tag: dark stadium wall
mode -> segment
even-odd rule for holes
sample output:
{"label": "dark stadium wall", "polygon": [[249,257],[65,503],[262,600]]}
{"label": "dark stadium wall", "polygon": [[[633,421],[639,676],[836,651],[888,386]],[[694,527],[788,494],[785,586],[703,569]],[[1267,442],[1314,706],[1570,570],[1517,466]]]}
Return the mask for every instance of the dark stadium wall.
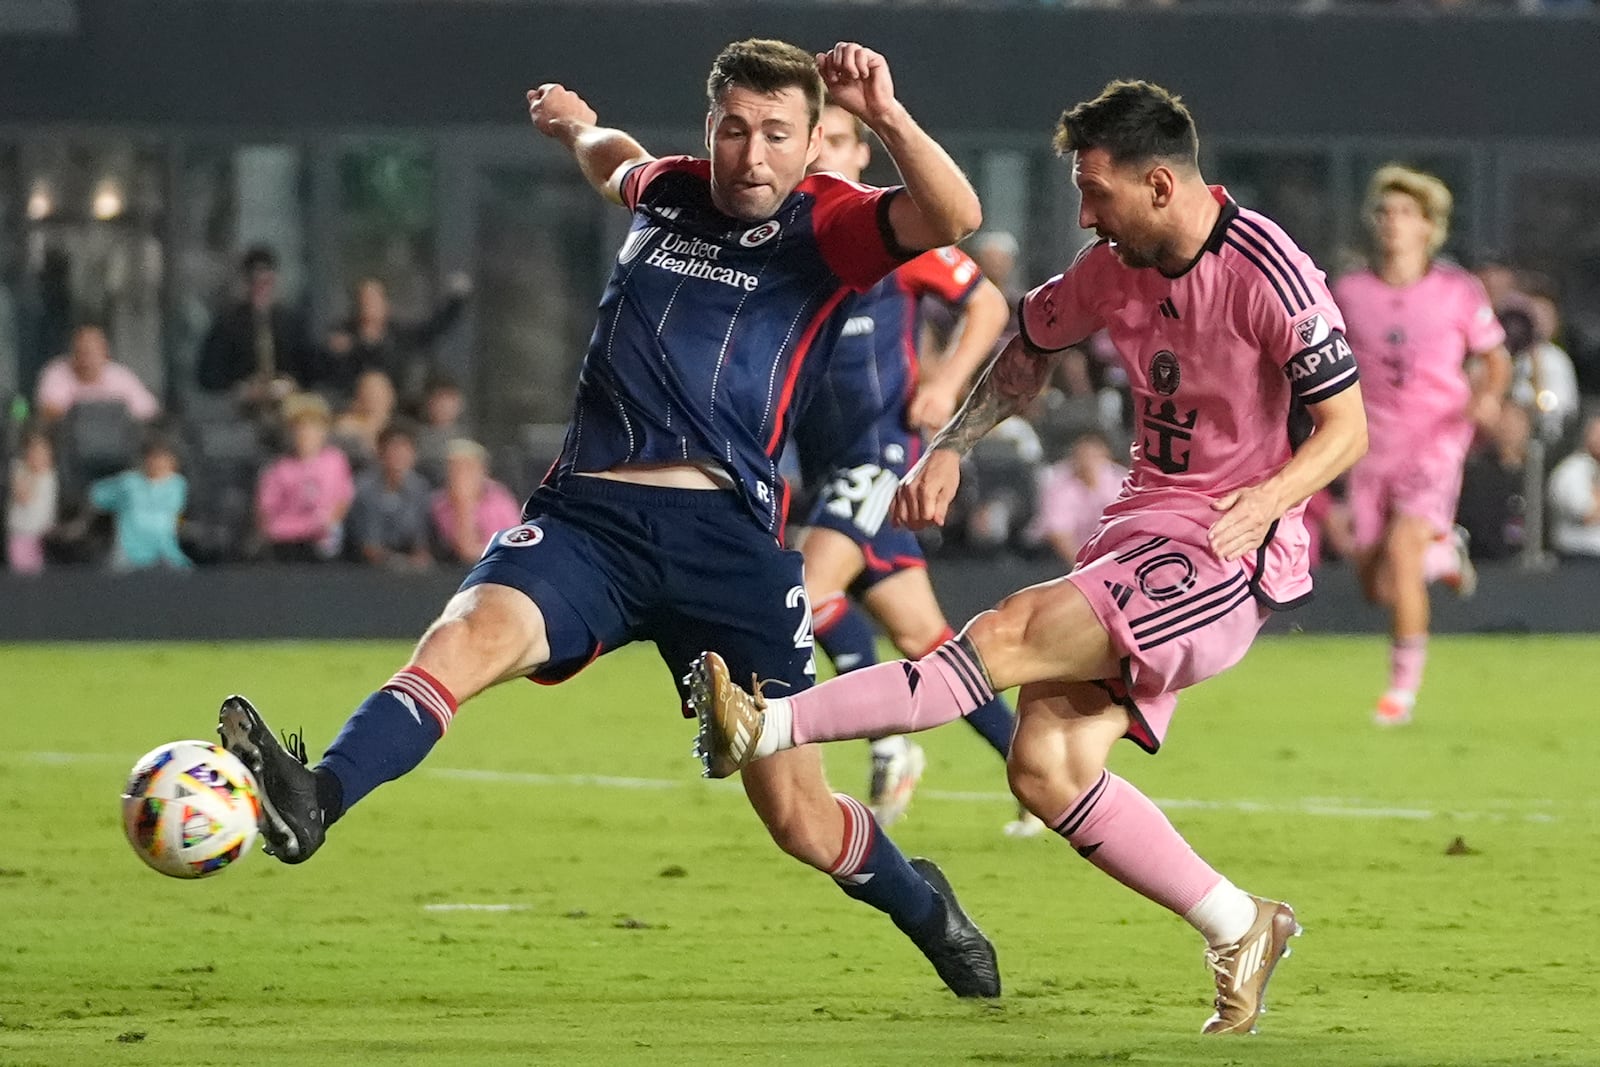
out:
{"label": "dark stadium wall", "polygon": [[[239,568],[115,575],[85,570],[48,572],[34,579],[0,573],[0,641],[316,639],[415,639],[458,585],[459,573],[444,571],[427,575],[400,575],[373,567]],[[1434,632],[1600,632],[1600,615],[1594,608],[1600,567],[1579,567],[1539,574],[1508,567],[1482,569],[1478,596],[1467,601],[1435,596]],[[950,619],[964,621],[1014,589],[1060,575],[1054,563],[1007,560],[995,562],[934,562],[932,574]],[[1363,604],[1349,571],[1335,568],[1319,576],[1317,597],[1308,606],[1276,617],[1268,626],[1274,632],[1380,633],[1385,625],[1383,615]]]}
{"label": "dark stadium wall", "polygon": [[606,120],[637,127],[679,127],[703,106],[700,78],[720,45],[746,35],[778,36],[818,49],[844,37],[870,43],[890,56],[904,98],[941,131],[1047,130],[1062,107],[1118,76],[1155,78],[1185,93],[1212,134],[1382,135],[1487,138],[1593,138],[1600,135],[1600,18],[1371,10],[1239,14],[1213,9],[1110,11],[1047,9],[1037,5],[962,8],[718,2],[698,11],[680,3],[498,3],[283,0],[211,4],[180,0],[77,0],[75,33],[60,19],[29,34],[27,20],[0,38],[0,123],[141,123],[264,128],[515,123],[522,120],[522,91],[537,81],[562,80],[586,93]]}

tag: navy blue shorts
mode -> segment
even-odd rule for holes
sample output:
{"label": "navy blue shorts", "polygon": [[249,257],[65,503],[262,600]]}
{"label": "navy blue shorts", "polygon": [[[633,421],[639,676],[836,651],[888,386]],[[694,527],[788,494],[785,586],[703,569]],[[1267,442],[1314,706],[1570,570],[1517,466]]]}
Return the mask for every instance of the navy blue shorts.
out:
{"label": "navy blue shorts", "polygon": [[533,677],[548,684],[568,679],[598,656],[636,640],[654,640],[682,696],[682,679],[695,655],[708,650],[720,653],[741,685],[755,675],[788,683],[773,696],[801,690],[814,683],[813,642],[800,553],[784,549],[756,524],[733,492],[652,487],[573,475],[559,488],[541,486],[527,502],[523,524],[497,534],[460,588],[487,583],[517,588],[538,604],[545,621],[552,657]]}
{"label": "navy blue shorts", "polygon": [[865,560],[865,569],[852,584],[850,592],[859,595],[880,581],[904,570],[927,567],[920,544],[912,531],[892,524],[890,513],[901,473],[894,468],[868,463],[834,471],[822,486],[805,522],[805,526],[832,529],[848,537],[858,545]]}

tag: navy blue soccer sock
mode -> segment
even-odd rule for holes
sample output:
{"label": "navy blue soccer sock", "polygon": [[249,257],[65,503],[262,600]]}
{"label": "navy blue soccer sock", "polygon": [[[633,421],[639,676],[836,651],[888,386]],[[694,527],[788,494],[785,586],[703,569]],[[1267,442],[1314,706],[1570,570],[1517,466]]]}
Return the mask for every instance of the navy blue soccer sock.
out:
{"label": "navy blue soccer sock", "polygon": [[941,917],[935,892],[926,880],[911,867],[906,858],[876,823],[868,809],[858,801],[844,794],[834,794],[845,818],[844,844],[839,857],[829,872],[847,895],[888,914],[898,928],[914,938]]}
{"label": "navy blue soccer sock", "polygon": [[865,614],[841,592],[827,598],[816,606],[813,612],[813,628],[817,641],[829,658],[839,675],[878,663],[875,630]]}
{"label": "navy blue soccer sock", "polygon": [[989,701],[965,716],[965,721],[978,733],[1004,758],[1008,755],[1015,722],[1013,714],[1003,698],[997,695]]}
{"label": "navy blue soccer sock", "polygon": [[458,706],[444,686],[418,667],[408,667],[391,678],[382,689],[370,695],[353,713],[316,768],[319,780],[319,793],[329,825],[378,786],[406,774],[418,765],[443,735]]}

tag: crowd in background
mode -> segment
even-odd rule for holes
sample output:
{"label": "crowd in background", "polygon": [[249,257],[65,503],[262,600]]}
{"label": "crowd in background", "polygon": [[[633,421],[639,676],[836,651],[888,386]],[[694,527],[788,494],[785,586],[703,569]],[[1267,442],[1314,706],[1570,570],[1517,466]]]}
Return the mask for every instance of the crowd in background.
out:
{"label": "crowd in background", "polygon": [[[71,331],[66,351],[45,365],[33,386],[30,412],[4,436],[6,562],[17,573],[85,563],[127,569],[254,561],[317,563],[337,560],[407,570],[471,564],[493,532],[518,522],[521,500],[551,455],[500,457],[502,483],[492,475],[490,452],[474,438],[468,394],[434,362],[433,344],[460,322],[473,288],[465,276],[451,277],[438,306],[414,322],[393,316],[383,283],[368,277],[351,287],[348,315],[316,334],[278,294],[277,263],[270,248],[256,247],[243,254],[236,300],[218,310],[196,356],[194,381],[181,391],[183,410],[171,412],[115,355],[103,328],[83,323]],[[1459,515],[1476,559],[1509,559],[1528,548],[1530,503],[1543,506],[1544,544],[1563,557],[1600,559],[1600,413],[1587,418],[1574,362],[1562,348],[1560,313],[1539,276],[1489,262],[1477,269],[1505,328],[1516,377],[1494,432],[1482,434],[1466,470]],[[950,522],[929,536],[935,554],[1023,554],[1071,560],[1125,476],[1132,426],[1126,378],[1103,334],[1067,352],[1051,384],[1026,415],[1003,423],[975,448]],[[1017,241],[1003,232],[974,236],[968,249],[1013,306],[1028,281],[1017,277]],[[1309,513],[1320,555],[1335,559],[1349,551],[1349,522],[1338,483],[1312,501]],[[936,313],[929,316],[933,333],[949,327]]]}
{"label": "crowd in background", "polygon": [[472,562],[495,530],[517,523],[521,510],[514,494],[490,475],[488,451],[472,437],[462,387],[432,366],[431,345],[458,322],[472,289],[465,276],[448,280],[445,300],[424,320],[410,323],[392,317],[383,283],[368,277],[353,286],[349,315],[316,338],[298,313],[279,300],[273,251],[257,246],[242,257],[238,300],[219,310],[199,350],[194,383],[181,391],[183,411],[167,411],[133,371],[116,361],[104,328],[86,322],[71,330],[67,351],[46,364],[35,383],[29,417],[14,424],[6,450],[6,561],[11,570],[31,574],[52,566],[90,563],[122,570],[255,560],[312,563],[341,560],[408,569]]}

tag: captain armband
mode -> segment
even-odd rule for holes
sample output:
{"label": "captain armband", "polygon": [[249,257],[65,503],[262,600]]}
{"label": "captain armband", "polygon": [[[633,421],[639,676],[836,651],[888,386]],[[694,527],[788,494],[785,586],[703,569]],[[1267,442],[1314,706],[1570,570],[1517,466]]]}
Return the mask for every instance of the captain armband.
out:
{"label": "captain armband", "polygon": [[1297,398],[1305,404],[1314,404],[1328,399],[1357,383],[1359,378],[1357,366],[1349,343],[1341,332],[1334,330],[1319,344],[1301,350],[1288,361],[1285,370]]}

